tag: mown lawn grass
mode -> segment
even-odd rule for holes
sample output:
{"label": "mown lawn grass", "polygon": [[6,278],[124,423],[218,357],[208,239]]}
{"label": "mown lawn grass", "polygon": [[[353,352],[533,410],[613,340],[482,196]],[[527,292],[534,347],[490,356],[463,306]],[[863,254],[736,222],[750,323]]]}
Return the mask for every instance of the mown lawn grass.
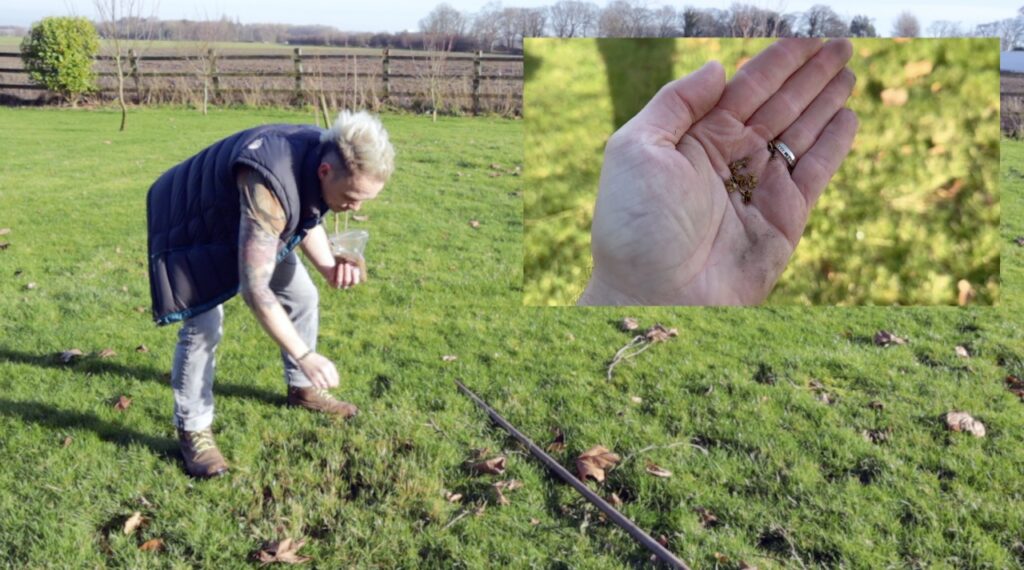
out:
{"label": "mown lawn grass", "polygon": [[[382,198],[366,206],[371,282],[349,293],[322,289],[322,350],[336,358],[344,381],[339,393],[362,408],[362,415],[346,425],[284,407],[277,351],[237,298],[227,305],[226,336],[219,352],[216,432],[234,471],[222,479],[200,483],[183,475],[169,418],[173,399],[166,382],[175,328],[156,328],[133,308],[147,304],[143,199],[149,181],[167,167],[218,137],[257,122],[309,120],[313,116],[281,111],[220,111],[206,118],[183,109],[136,112],[128,133],[116,134],[116,111],[0,110],[9,140],[0,153],[0,227],[12,229],[0,254],[0,436],[0,561],[13,567],[245,567],[264,540],[303,536],[317,567],[529,567],[620,568],[646,565],[646,553],[531,459],[455,390],[450,380],[461,378],[540,444],[549,442],[553,425],[566,432],[566,450],[554,454],[564,465],[593,445],[603,444],[626,458],[598,490],[622,498],[624,511],[696,568],[780,567],[1018,567],[1024,565],[1022,488],[1024,404],[1002,385],[1006,374],[1024,374],[1021,319],[989,309],[643,309],[628,312],[646,326],[656,321],[679,328],[680,336],[618,366],[610,382],[605,376],[606,361],[632,337],[618,330],[619,309],[542,309],[521,307],[519,177],[488,175],[492,162],[511,167],[520,161],[521,124],[509,121],[384,116],[399,151],[398,172]],[[474,477],[464,465],[480,447],[509,456],[506,476],[525,482],[499,507],[489,485],[499,477]],[[988,426],[985,439],[946,431],[940,416],[953,409],[968,411]],[[909,345],[880,348],[870,340],[882,328],[910,338]],[[126,537],[120,528],[134,510],[149,517],[149,525]],[[55,354],[73,346],[93,354],[68,366]],[[164,540],[163,552],[141,552],[138,545],[154,537]],[[668,480],[646,474],[648,460],[674,473]],[[702,525],[698,507],[714,513],[720,524]],[[122,393],[134,401],[124,413],[112,407]],[[864,430],[887,434],[880,444],[865,440]],[[102,360],[94,353],[109,346],[119,354]],[[971,359],[957,358],[954,346],[968,346]],[[445,501],[446,491],[464,495],[459,504]]]}
{"label": "mown lawn grass", "polygon": [[1000,176],[1003,211],[1001,223],[1001,278],[1004,285],[1001,303],[1010,310],[1019,309],[1024,301],[1024,252],[1024,245],[1016,244],[1016,239],[1024,237],[1024,142],[1013,139],[1003,139],[1000,146]]}
{"label": "mown lawn grass", "polygon": [[[852,151],[816,206],[796,252],[767,302],[776,305],[910,305],[957,304],[959,282],[966,279],[977,292],[976,303],[991,304],[999,298],[999,94],[998,45],[987,39],[914,40],[858,39],[849,66],[859,78],[848,104],[859,116],[860,128]],[[616,127],[634,114],[664,82],[690,73],[712,58],[723,62],[730,78],[741,63],[767,47],[772,39],[685,39],[673,40],[575,40],[531,39],[526,46],[524,101],[527,193],[525,197],[525,303],[532,305],[573,305],[585,286],[590,272],[590,228],[605,143]]]}

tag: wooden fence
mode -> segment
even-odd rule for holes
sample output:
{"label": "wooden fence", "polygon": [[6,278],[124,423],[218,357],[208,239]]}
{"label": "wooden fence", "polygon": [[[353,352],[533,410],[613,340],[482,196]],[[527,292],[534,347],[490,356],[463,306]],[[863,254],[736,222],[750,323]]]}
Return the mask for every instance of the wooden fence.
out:
{"label": "wooden fence", "polygon": [[[353,83],[364,88],[369,84],[380,104],[399,106],[400,99],[432,97],[435,91],[439,98],[445,98],[453,82],[464,82],[465,88],[459,93],[467,99],[462,110],[478,114],[484,107],[483,102],[489,99],[515,99],[515,112],[521,112],[522,75],[522,56],[443,53],[393,53],[387,48],[378,53],[305,53],[298,46],[289,53],[218,53],[214,50],[192,55],[139,55],[131,50],[124,58],[126,95],[140,104],[149,99],[147,92],[159,80],[183,78],[201,82],[214,103],[230,100],[232,95],[257,89],[260,93],[284,95],[291,104],[316,103],[316,96],[351,88]],[[18,52],[0,52],[0,90],[47,91],[45,87],[29,83]],[[103,96],[116,96],[115,58],[110,54],[95,57],[94,69],[102,84],[99,93]],[[237,78],[256,79],[259,87],[238,87],[225,84]],[[3,74],[25,74],[23,83],[3,82]],[[331,80],[341,79],[342,86],[334,88],[324,86]],[[10,58],[17,58],[18,67],[7,67]],[[350,61],[353,69],[337,69],[347,66]],[[114,78],[115,86],[111,86],[109,78]]]}

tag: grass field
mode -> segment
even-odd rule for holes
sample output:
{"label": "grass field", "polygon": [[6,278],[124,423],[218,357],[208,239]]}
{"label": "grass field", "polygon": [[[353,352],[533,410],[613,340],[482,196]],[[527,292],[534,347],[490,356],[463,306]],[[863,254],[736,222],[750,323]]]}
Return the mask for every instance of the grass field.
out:
{"label": "grass field", "polygon": [[[696,568],[870,567],[1011,568],[1024,566],[1023,448],[1024,404],[1003,386],[1006,374],[1024,374],[1024,331],[1019,316],[985,308],[881,309],[541,309],[521,307],[521,178],[502,173],[521,163],[521,122],[384,116],[400,154],[393,184],[368,206],[370,283],[349,293],[322,289],[321,350],[337,359],[344,383],[338,393],[361,407],[362,415],[346,425],[285,407],[277,351],[237,298],[227,305],[226,336],[219,353],[216,432],[234,471],[220,479],[200,483],[183,475],[170,422],[172,398],[166,379],[176,328],[156,328],[134,308],[149,305],[145,270],[144,191],[162,170],[222,135],[264,121],[311,122],[313,116],[280,111],[218,111],[207,117],[177,108],[136,112],[125,134],[116,133],[116,112],[0,109],[8,144],[0,152],[0,228],[9,228],[0,257],[0,489],[0,567],[246,567],[264,541],[304,537],[315,567],[432,568],[526,567],[621,568],[645,566],[647,554],[535,462],[452,388],[451,380],[461,378],[543,446],[550,442],[553,425],[564,431],[566,447],[553,455],[571,469],[575,455],[602,444],[624,457],[598,492],[621,497],[623,511]],[[630,337],[615,325],[624,315],[679,328],[679,336],[622,364],[606,379],[606,362]],[[984,439],[947,431],[940,417],[949,410],[966,410],[988,427]],[[509,457],[503,477],[471,475],[465,466],[482,447]],[[490,483],[515,478],[525,484],[498,506]],[[884,328],[910,340],[905,346],[875,347],[870,338]],[[72,364],[62,364],[56,354],[73,346],[92,354]],[[123,522],[138,510],[149,524],[126,536]],[[672,472],[670,479],[647,474],[648,461]],[[144,552],[139,545],[161,538],[163,551]],[[112,407],[121,394],[133,399],[125,412]],[[957,344],[970,350],[969,360],[954,354]]]}
{"label": "grass field", "polygon": [[[854,40],[854,55],[849,65],[859,79],[848,106],[859,114],[860,126],[853,150],[817,205],[793,258],[767,302],[771,304],[886,305],[957,304],[958,282],[966,279],[977,292],[976,303],[991,304],[999,297],[999,80],[997,43],[986,38],[908,41]],[[525,303],[532,305],[563,305],[575,303],[590,274],[589,234],[605,142],[616,127],[634,114],[663,83],[695,70],[711,58],[723,62],[730,78],[742,61],[762,51],[772,40],[689,39],[639,42],[531,39],[527,46],[524,104],[527,192],[525,199]]]}

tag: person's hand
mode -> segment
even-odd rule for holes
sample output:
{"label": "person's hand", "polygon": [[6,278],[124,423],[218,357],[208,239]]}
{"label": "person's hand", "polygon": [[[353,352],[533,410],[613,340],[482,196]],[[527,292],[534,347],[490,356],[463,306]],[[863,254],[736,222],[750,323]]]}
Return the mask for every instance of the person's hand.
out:
{"label": "person's hand", "polygon": [[[855,114],[844,107],[856,78],[845,66],[853,50],[848,40],[782,39],[742,66],[727,86],[722,65],[713,61],[688,76],[664,86],[641,111],[612,136],[607,145],[592,229],[593,274],[579,304],[702,305],[761,303],[771,291],[799,241],[811,209],[851,147],[858,123]],[[730,166],[746,158],[741,174],[757,176],[748,204],[739,191],[729,192]],[[779,139],[793,151],[797,160],[791,173],[782,154],[768,152],[768,142]]]}
{"label": "person's hand", "polygon": [[365,273],[361,268],[358,263],[345,260],[339,260],[332,276],[329,280],[333,287],[347,289],[365,281]]}
{"label": "person's hand", "polygon": [[312,383],[316,387],[325,389],[339,386],[339,375],[333,362],[318,353],[314,352],[309,354],[297,362],[300,369]]}

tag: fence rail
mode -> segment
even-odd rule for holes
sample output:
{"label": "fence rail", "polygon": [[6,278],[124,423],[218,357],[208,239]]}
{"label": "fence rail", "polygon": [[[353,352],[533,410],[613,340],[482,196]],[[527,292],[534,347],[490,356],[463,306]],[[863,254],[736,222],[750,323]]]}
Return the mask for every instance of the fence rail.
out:
{"label": "fence rail", "polygon": [[[436,89],[435,84],[449,80],[462,80],[471,85],[469,110],[474,114],[481,112],[481,100],[504,97],[509,94],[486,92],[486,84],[522,81],[522,56],[485,55],[479,51],[472,54],[392,54],[388,48],[377,54],[311,54],[298,47],[290,51],[276,54],[258,53],[248,54],[228,53],[224,54],[211,50],[190,55],[139,55],[133,50],[121,58],[125,68],[125,90],[140,104],[151,80],[159,78],[195,78],[211,88],[214,102],[223,94],[249,92],[254,90],[223,86],[221,80],[229,78],[278,79],[293,79],[292,87],[262,86],[257,91],[268,93],[292,93],[292,104],[307,102],[309,91],[328,92],[341,90],[325,90],[321,81],[326,78],[348,80],[355,84],[368,81],[378,82],[382,89],[381,103],[388,104],[400,97],[421,95],[422,91],[399,90],[394,80],[419,80],[431,82],[431,89]],[[227,62],[275,61],[290,69],[227,69]],[[117,73],[104,69],[117,59],[112,55],[99,55],[94,58],[94,67],[100,67],[96,74],[102,78],[117,77]],[[0,82],[0,90],[48,91],[43,87],[30,83],[26,77],[24,83]],[[323,71],[321,63],[334,60],[353,62],[353,70]],[[484,64],[515,64],[518,68],[515,73],[484,71]],[[28,74],[24,67],[0,67],[0,74]],[[450,64],[472,67],[470,72],[452,73],[445,69]],[[0,62],[10,65],[4,58],[21,57],[18,52],[0,51]],[[404,71],[395,71],[394,63],[409,62],[416,72],[410,72],[410,65],[404,65]],[[117,93],[114,88],[104,87],[97,90],[102,95]],[[179,63],[179,69],[166,69]]]}

